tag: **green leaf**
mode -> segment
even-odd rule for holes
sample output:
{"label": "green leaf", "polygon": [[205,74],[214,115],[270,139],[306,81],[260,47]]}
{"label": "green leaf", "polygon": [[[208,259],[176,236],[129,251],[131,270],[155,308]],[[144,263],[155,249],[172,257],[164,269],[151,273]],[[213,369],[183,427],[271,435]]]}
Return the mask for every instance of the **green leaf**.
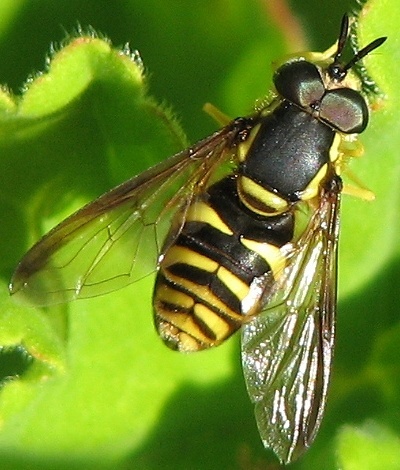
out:
{"label": "green leaf", "polygon": [[384,468],[386,470],[394,470],[399,468],[399,456],[400,436],[385,428],[374,423],[369,423],[360,428],[347,426],[339,433],[339,461],[343,470],[380,470]]}
{"label": "green leaf", "polygon": [[399,56],[396,40],[398,26],[394,22],[390,8],[395,6],[388,2],[381,6],[378,2],[369,2],[368,7],[359,19],[359,44],[367,44],[379,36],[388,36],[387,42],[363,61],[367,68],[369,77],[374,81],[381,91],[382,96],[377,98],[371,97],[373,110],[370,125],[361,138],[366,153],[357,161],[353,162],[351,169],[364,184],[375,193],[376,199],[371,203],[358,200],[348,202],[349,198],[344,197],[343,207],[341,261],[341,274],[346,281],[341,283],[341,295],[345,296],[353,290],[371,281],[392,259],[398,255],[400,246],[398,240],[399,223],[397,212],[400,190],[400,163],[393,149],[400,144],[400,125],[396,116],[395,104],[398,91],[393,85],[393,77],[397,72],[395,63]]}

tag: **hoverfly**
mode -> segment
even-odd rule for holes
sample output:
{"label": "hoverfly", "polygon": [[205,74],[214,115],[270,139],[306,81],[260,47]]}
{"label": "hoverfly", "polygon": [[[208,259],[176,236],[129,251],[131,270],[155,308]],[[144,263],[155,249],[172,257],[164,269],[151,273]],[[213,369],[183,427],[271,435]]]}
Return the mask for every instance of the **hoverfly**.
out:
{"label": "hoverfly", "polygon": [[249,395],[254,404],[259,431],[265,446],[272,448],[282,462],[288,463],[303,453],[313,441],[320,425],[325,406],[335,337],[336,276],[339,209],[342,184],[340,175],[345,159],[350,157],[357,136],[367,127],[369,115],[368,106],[351,71],[353,65],[383,43],[386,38],[376,39],[344,63],[341,57],[349,35],[349,18],[344,15],[337,44],[324,53],[308,53],[284,62],[274,73],[275,93],[269,102],[248,117],[237,118],[209,137],[117,187],[81,209],[54,228],[29,250],[17,267],[10,285],[10,293],[34,305],[41,306],[96,296],[121,288],[157,271],[153,300],[155,325],[161,337],[169,347],[185,352],[201,350],[221,344],[237,330],[242,328],[242,362]]}

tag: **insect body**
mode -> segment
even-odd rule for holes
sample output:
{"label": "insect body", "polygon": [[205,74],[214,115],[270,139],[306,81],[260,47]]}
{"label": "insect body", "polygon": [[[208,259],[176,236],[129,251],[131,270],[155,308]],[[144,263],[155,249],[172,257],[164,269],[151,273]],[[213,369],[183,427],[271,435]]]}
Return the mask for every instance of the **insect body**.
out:
{"label": "insect body", "polygon": [[284,463],[297,458],[313,441],[321,421],[327,393],[334,342],[336,291],[336,253],[340,196],[342,188],[340,174],[344,155],[349,156],[349,144],[368,124],[368,107],[350,74],[351,67],[386,39],[377,39],[360,51],[345,65],[340,59],[348,36],[348,19],[345,15],[337,47],[333,52],[291,59],[278,68],[274,76],[276,93],[270,103],[247,118],[238,118],[208,138],[116,188],[83,208],[52,230],[27,253],[17,268],[10,286],[11,293],[36,305],[45,305],[98,295],[120,288],[158,270],[153,299],[156,329],[169,347],[184,351],[195,351],[218,345],[242,327],[242,363],[250,397],[254,404],[260,434],[265,445],[272,448]]}

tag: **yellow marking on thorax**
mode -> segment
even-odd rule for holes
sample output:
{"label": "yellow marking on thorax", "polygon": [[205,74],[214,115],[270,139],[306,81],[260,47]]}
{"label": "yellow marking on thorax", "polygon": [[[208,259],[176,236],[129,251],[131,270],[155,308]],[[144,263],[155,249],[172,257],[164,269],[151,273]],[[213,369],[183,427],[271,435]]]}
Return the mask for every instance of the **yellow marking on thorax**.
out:
{"label": "yellow marking on thorax", "polygon": [[216,211],[205,202],[200,201],[193,204],[189,209],[186,215],[186,221],[201,222],[206,223],[217,229],[225,234],[232,235],[233,233],[229,227],[225,224]]}
{"label": "yellow marking on thorax", "polygon": [[339,148],[342,143],[342,138],[340,134],[336,133],[333,141],[329,151],[329,158],[332,163],[336,162],[340,155]]}
{"label": "yellow marking on thorax", "polygon": [[[238,193],[243,203],[251,210],[259,214],[264,215],[278,214],[284,212],[288,209],[288,205],[287,201],[255,182],[251,179],[245,176],[241,176],[238,180]],[[259,201],[259,207],[255,206]]]}
{"label": "yellow marking on thorax", "polygon": [[251,133],[249,137],[243,142],[238,145],[237,151],[237,155],[239,162],[243,162],[247,157],[250,148],[260,128],[261,124],[257,124],[251,131]]}
{"label": "yellow marking on thorax", "polygon": [[249,291],[249,286],[243,281],[221,265],[217,272],[217,276],[237,298],[241,301],[248,295]]}
{"label": "yellow marking on thorax", "polygon": [[253,240],[242,238],[241,242],[244,246],[258,254],[267,262],[270,267],[273,274],[275,280],[278,279],[282,271],[286,265],[286,259],[280,249],[272,244],[259,242]]}
{"label": "yellow marking on thorax", "polygon": [[326,177],[328,166],[327,164],[324,164],[317,173],[308,185],[305,190],[300,193],[300,199],[304,201],[310,200],[316,197],[320,193],[321,185],[322,180]]}

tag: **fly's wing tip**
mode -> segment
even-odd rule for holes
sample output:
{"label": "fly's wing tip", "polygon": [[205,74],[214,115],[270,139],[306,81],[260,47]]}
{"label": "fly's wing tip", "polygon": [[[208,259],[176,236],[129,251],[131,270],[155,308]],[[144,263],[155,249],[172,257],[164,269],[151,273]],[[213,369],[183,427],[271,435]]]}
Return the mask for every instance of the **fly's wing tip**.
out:
{"label": "fly's wing tip", "polygon": [[[316,432],[308,435],[302,432],[299,426],[294,432],[289,428],[285,429],[285,426],[271,426],[272,419],[269,413],[269,409],[266,409],[262,401],[255,404],[255,414],[258,427],[262,442],[265,448],[270,449],[277,457],[282,465],[287,465],[299,459],[311,446],[315,438]],[[317,431],[320,423],[319,422],[313,430]]]}
{"label": "fly's wing tip", "polygon": [[74,291],[64,291],[58,288],[60,285],[56,283],[55,278],[50,288],[49,284],[39,276],[28,275],[17,268],[10,281],[8,287],[8,289],[10,296],[15,303],[21,306],[30,307],[44,307],[67,302],[74,298]]}
{"label": "fly's wing tip", "polygon": [[14,299],[18,299],[23,291],[26,284],[25,280],[21,277],[16,275],[17,272],[15,272],[10,280],[9,284],[8,285],[8,289],[10,296]]}

